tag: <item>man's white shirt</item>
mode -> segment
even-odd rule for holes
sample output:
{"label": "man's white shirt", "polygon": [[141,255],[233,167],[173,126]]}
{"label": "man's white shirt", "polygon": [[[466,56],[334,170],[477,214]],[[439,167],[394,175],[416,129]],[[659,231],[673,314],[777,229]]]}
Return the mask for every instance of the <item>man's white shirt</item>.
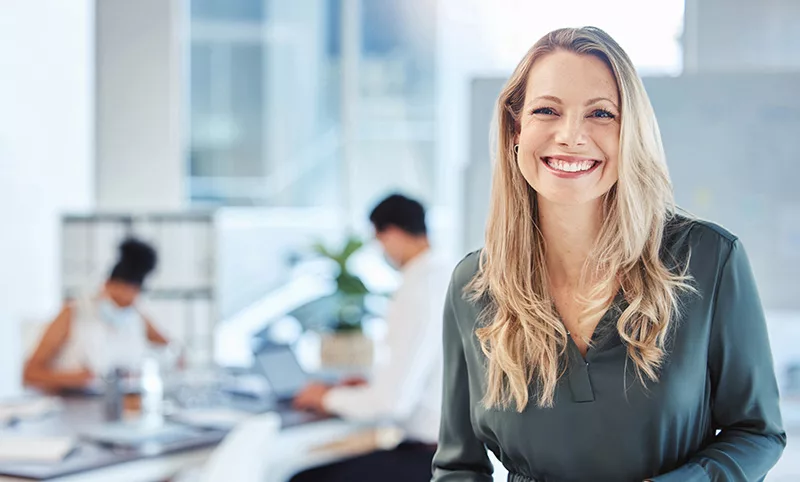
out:
{"label": "man's white shirt", "polygon": [[373,369],[370,385],[357,387],[336,387],[329,391],[323,402],[327,411],[347,419],[359,421],[392,421],[405,430],[406,439],[427,443],[437,442],[441,410],[443,360],[442,355],[442,320],[447,289],[453,266],[428,249],[403,266],[401,284],[389,303],[386,313],[388,360]]}

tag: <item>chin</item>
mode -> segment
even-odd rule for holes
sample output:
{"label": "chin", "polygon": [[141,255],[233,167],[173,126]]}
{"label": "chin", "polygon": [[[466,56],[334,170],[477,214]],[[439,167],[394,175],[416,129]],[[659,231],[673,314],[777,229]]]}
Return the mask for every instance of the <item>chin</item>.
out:
{"label": "chin", "polygon": [[587,193],[573,190],[566,191],[562,190],[556,191],[543,189],[545,190],[536,190],[539,197],[544,201],[555,205],[572,206],[577,206],[587,204],[592,204],[597,203],[602,198],[605,193],[591,194],[587,195]]}

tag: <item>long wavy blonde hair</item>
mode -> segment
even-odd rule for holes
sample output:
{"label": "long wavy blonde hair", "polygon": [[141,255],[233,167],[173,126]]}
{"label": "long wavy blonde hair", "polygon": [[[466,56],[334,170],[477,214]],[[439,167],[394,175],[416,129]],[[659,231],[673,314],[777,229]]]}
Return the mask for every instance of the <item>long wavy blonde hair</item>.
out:
{"label": "long wavy blonde hair", "polygon": [[533,386],[537,406],[552,407],[556,385],[565,367],[564,358],[569,336],[557,313],[549,289],[544,240],[538,228],[536,193],[527,183],[518,167],[513,147],[519,124],[529,72],[536,60],[556,50],[594,56],[604,61],[616,79],[621,105],[619,168],[618,181],[603,198],[603,225],[582,273],[580,286],[586,286],[582,319],[598,316],[609,308],[612,302],[607,294],[620,287],[628,304],[616,326],[640,382],[657,381],[660,368],[665,358],[665,346],[675,314],[679,308],[679,292],[693,289],[684,269],[676,273],[665,265],[660,256],[665,223],[676,213],[659,131],[649,99],[629,57],[609,35],[595,27],[556,29],[542,38],[526,54],[501,92],[497,106],[497,149],[485,246],[481,253],[479,271],[465,289],[471,300],[490,299],[476,334],[488,359],[488,384],[484,402],[485,406],[506,408],[513,404],[521,412],[528,404]]}

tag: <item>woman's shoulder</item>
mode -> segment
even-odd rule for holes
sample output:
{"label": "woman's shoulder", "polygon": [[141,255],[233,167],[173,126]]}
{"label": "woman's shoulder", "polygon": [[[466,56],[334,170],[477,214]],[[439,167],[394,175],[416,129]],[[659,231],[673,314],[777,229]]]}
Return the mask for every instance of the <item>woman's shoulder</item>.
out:
{"label": "woman's shoulder", "polygon": [[469,253],[465,256],[456,264],[451,277],[451,287],[460,291],[458,292],[463,292],[463,290],[472,280],[478,272],[480,267],[480,260],[482,249],[478,249]]}
{"label": "woman's shoulder", "polygon": [[716,254],[726,256],[738,241],[738,237],[717,223],[686,214],[679,213],[672,216],[667,222],[664,232],[664,238],[663,247],[674,254],[685,248],[689,248],[692,256]]}
{"label": "woman's shoulder", "polygon": [[474,331],[485,309],[488,305],[488,298],[483,296],[476,299],[475,294],[471,289],[470,284],[479,272],[481,263],[482,248],[466,255],[458,262],[453,270],[449,287],[449,306],[452,308],[455,322],[459,326],[459,330],[465,338],[470,334],[474,338]]}

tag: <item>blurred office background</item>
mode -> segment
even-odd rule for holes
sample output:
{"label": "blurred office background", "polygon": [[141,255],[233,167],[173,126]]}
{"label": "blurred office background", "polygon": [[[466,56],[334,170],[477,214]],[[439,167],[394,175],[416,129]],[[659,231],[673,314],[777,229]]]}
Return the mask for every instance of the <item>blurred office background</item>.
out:
{"label": "blurred office background", "polygon": [[[534,40],[555,27],[593,24],[606,29],[627,50],[643,76],[658,116],[679,205],[740,235],[747,245],[767,312],[781,389],[787,401],[800,400],[800,287],[800,202],[797,136],[800,132],[800,2],[727,0],[603,1],[457,0],[0,0],[0,270],[0,396],[19,392],[22,362],[37,328],[50,319],[69,292],[101,280],[119,237],[132,230],[158,242],[164,260],[185,256],[187,261],[164,267],[150,302],[160,325],[192,347],[195,364],[247,365],[250,338],[300,304],[331,291],[321,271],[308,260],[309,247],[318,239],[335,245],[351,232],[369,240],[368,212],[376,201],[396,190],[418,198],[428,206],[433,243],[454,259],[480,246],[489,188],[491,107],[504,80]],[[390,291],[396,279],[373,245],[366,246],[355,268],[376,291]],[[791,408],[784,414],[791,429],[800,430],[800,410]],[[176,249],[185,238],[194,243],[194,255]],[[177,232],[171,237],[153,226],[161,221]],[[198,228],[195,237],[174,226]]]}

